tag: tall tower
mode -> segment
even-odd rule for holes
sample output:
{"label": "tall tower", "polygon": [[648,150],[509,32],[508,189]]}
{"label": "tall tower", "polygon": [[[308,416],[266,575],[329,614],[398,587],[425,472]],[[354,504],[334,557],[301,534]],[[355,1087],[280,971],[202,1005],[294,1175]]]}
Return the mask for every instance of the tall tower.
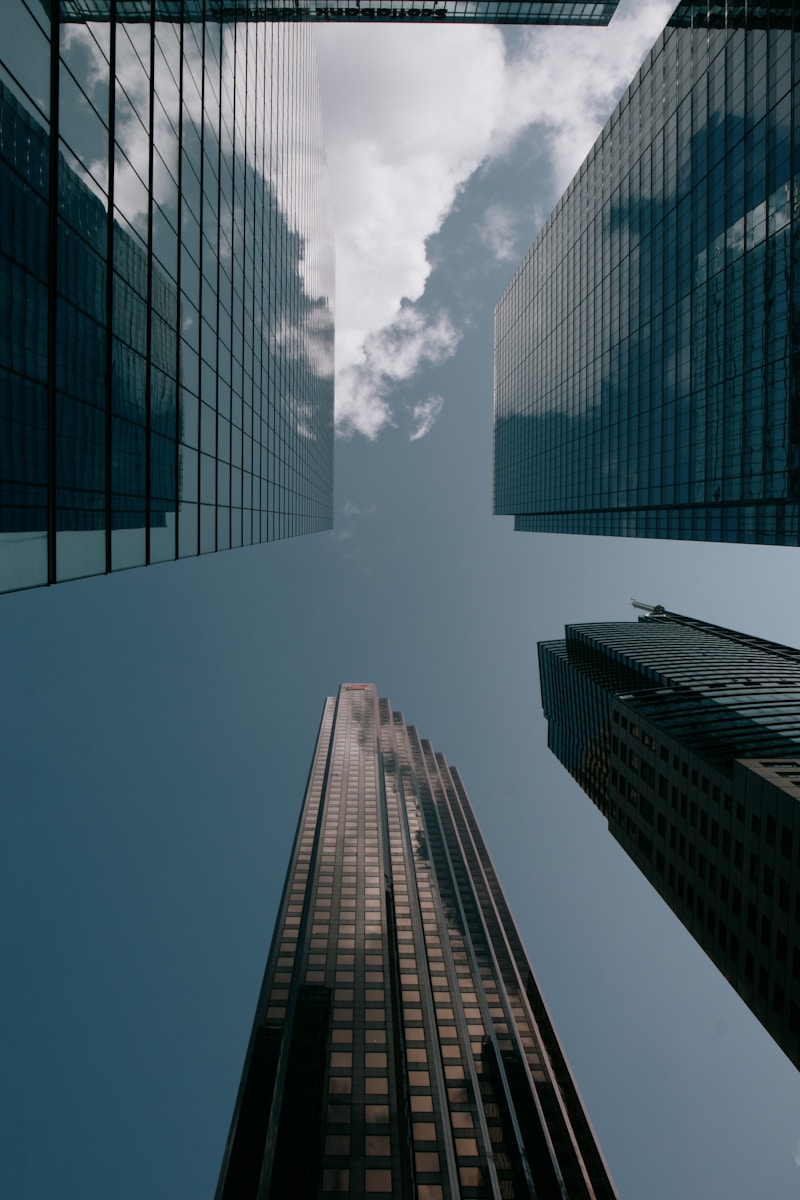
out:
{"label": "tall tower", "polygon": [[326,703],[217,1191],[217,1200],[298,1200],[331,1196],[412,1198],[419,1200],[611,1198],[617,1196],[458,775],[369,684],[348,684]]}
{"label": "tall tower", "polygon": [[539,643],[542,701],[548,724],[548,745],[608,820],[609,830],[794,1063],[800,1067],[800,651],[656,608],[638,621],[567,626],[565,640]]}
{"label": "tall tower", "polygon": [[800,546],[800,387],[798,379],[797,227],[798,193],[791,152],[798,135],[798,6],[777,0],[741,4],[683,0],[652,49],[497,305],[495,317],[494,513],[514,515],[516,530]]}
{"label": "tall tower", "polygon": [[332,523],[333,423],[333,243],[312,32],[307,26],[238,22],[203,18],[203,5],[9,0],[2,7],[9,34],[0,49],[0,318],[0,592],[328,529]]}

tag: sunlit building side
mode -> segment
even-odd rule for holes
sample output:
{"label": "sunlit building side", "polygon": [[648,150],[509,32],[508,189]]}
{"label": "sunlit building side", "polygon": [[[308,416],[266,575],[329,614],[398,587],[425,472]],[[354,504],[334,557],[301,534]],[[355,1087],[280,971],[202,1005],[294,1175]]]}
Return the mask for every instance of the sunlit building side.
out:
{"label": "sunlit building side", "polygon": [[800,1067],[800,651],[656,608],[638,622],[615,622],[567,626],[565,640],[539,643],[542,701],[548,724],[548,746],[605,816],[611,833],[793,1062]]}
{"label": "sunlit building side", "polygon": [[311,31],[304,26],[210,21],[140,21],[106,20],[61,20],[57,3],[10,0],[0,61],[0,174],[4,206],[0,232],[0,298],[4,334],[0,342],[0,591],[31,586],[327,529],[332,523],[333,421],[333,250],[320,108]]}
{"label": "sunlit building side", "polygon": [[217,1190],[217,1200],[308,1200],[330,1196],[416,1198],[420,1200],[566,1200],[617,1196],[458,773],[368,684],[348,684],[326,702]]}
{"label": "sunlit building side", "polygon": [[798,367],[797,235],[800,207],[794,151],[800,127],[797,6],[771,0],[739,5],[685,0],[678,7],[497,305],[495,319],[494,512],[514,515],[516,530],[791,545],[800,545],[800,398]]}

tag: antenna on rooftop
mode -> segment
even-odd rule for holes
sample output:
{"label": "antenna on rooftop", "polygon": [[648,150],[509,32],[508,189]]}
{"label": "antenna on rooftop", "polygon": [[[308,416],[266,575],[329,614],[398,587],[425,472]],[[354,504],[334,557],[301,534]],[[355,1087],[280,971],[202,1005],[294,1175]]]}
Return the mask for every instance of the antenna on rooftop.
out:
{"label": "antenna on rooftop", "polygon": [[645,611],[651,613],[660,614],[666,611],[663,605],[652,605],[639,601],[634,598],[631,598],[632,607],[636,609]]}

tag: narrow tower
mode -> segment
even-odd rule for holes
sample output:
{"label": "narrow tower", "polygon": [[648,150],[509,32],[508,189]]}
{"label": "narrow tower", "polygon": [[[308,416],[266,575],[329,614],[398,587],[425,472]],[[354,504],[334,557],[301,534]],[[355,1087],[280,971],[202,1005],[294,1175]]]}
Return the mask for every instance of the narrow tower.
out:
{"label": "narrow tower", "polygon": [[412,1198],[419,1200],[613,1198],[615,1190],[493,868],[458,773],[368,684],[349,684],[327,699],[220,1177],[216,1200],[300,1200],[328,1196]]}

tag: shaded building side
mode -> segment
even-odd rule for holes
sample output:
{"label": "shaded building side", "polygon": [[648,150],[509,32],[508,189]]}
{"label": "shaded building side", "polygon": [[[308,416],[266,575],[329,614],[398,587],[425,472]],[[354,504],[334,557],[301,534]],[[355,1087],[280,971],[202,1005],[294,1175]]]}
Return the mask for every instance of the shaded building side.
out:
{"label": "shaded building side", "polygon": [[798,393],[797,223],[799,214],[796,151],[800,121],[796,7],[775,2],[727,5],[688,0],[677,8],[496,307],[495,322],[494,512],[514,515],[517,530],[792,545],[800,544],[800,397]]}
{"label": "shaded building side", "polygon": [[312,33],[304,27],[205,21],[61,21],[58,4],[11,0],[0,64],[0,174],[6,206],[0,240],[0,300],[5,318],[0,346],[0,590],[31,586],[325,529],[332,523],[333,392],[332,237]]}
{"label": "shaded building side", "polygon": [[548,745],[607,819],[609,830],[794,1063],[800,1065],[800,692],[800,651],[661,610],[639,621],[567,626],[565,640],[539,643],[539,659],[543,706],[548,722]]}

